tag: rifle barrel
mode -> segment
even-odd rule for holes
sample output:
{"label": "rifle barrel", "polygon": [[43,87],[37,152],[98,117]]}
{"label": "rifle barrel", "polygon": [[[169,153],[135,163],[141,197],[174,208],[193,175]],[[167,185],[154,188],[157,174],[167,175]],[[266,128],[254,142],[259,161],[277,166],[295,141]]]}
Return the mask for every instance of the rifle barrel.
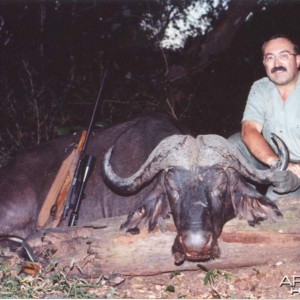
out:
{"label": "rifle barrel", "polygon": [[[107,69],[104,69],[99,91],[92,113],[87,131],[80,154],[80,156],[69,191],[63,213],[62,219],[65,219],[67,216],[71,206],[72,200],[76,191],[78,191],[75,197],[75,207],[70,217],[69,222],[69,226],[73,226],[72,224],[77,223],[79,208],[80,208],[81,200],[85,186],[86,180],[87,180],[87,176],[90,171],[90,165],[87,165],[85,169],[85,174],[80,182],[79,176],[82,175],[83,169],[83,160],[86,155],[86,150],[93,127],[95,116],[99,105],[104,84],[108,72]],[[87,164],[91,164],[90,157],[92,156],[89,156]],[[80,183],[79,192],[77,187]]]}
{"label": "rifle barrel", "polygon": [[83,154],[84,154],[87,146],[92,129],[95,117],[96,112],[100,101],[103,88],[105,79],[106,79],[107,73],[107,69],[105,69],[103,75],[101,82],[100,88],[99,91],[96,102],[94,106],[94,107],[90,121],[86,136],[82,149]]}
{"label": "rifle barrel", "polygon": [[76,201],[75,203],[75,207],[70,217],[69,221],[68,226],[76,226],[77,224],[78,218],[81,202],[83,198],[83,194],[88,177],[89,173],[90,173],[93,161],[93,156],[89,154],[88,159],[85,169],[84,174],[80,188],[79,192],[77,195]]}

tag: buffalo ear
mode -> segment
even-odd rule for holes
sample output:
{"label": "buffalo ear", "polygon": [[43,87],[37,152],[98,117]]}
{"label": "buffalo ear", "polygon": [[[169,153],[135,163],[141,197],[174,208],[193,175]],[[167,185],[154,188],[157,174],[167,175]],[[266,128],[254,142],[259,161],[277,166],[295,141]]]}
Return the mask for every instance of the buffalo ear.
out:
{"label": "buffalo ear", "polygon": [[230,187],[231,199],[234,210],[235,216],[241,219],[245,219],[251,224],[255,224],[267,219],[276,222],[282,215],[277,206],[268,198],[263,196],[238,173],[231,170],[229,174],[230,178]]}
{"label": "buffalo ear", "polygon": [[[120,230],[126,230],[126,232],[131,232],[138,228],[139,225],[145,217],[146,215],[145,207],[144,206],[140,206],[135,210],[131,211],[127,217],[127,220],[120,226]],[[136,232],[139,233],[139,232],[140,231]]]}
{"label": "buffalo ear", "polygon": [[166,218],[168,211],[169,206],[167,201],[165,192],[161,185],[157,183],[152,190],[151,190],[146,198],[142,199],[136,203],[133,209],[129,214],[126,221],[121,225],[120,229],[128,232],[135,231],[144,225],[148,225],[148,231],[152,231],[157,224],[160,216]]}
{"label": "buffalo ear", "polygon": [[151,213],[150,217],[149,215],[148,226],[148,230],[149,232],[153,230],[156,226],[158,223],[159,217],[166,217],[166,208],[165,204],[166,200],[165,199],[165,195],[160,195],[160,197],[156,200],[156,204],[155,207]]}
{"label": "buffalo ear", "polygon": [[241,194],[239,198],[235,197],[235,199],[233,199],[235,214],[239,219],[244,219],[248,221],[252,225],[257,224],[261,221],[268,219],[274,222],[278,221],[282,216],[282,214],[276,205],[272,201],[267,198],[263,196],[258,197],[248,196],[250,195]]}

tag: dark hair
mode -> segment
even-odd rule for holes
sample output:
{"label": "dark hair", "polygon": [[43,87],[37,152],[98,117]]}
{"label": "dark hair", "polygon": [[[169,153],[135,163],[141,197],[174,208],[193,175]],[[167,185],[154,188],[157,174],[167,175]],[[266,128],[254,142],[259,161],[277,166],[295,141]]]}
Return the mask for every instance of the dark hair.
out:
{"label": "dark hair", "polygon": [[294,50],[296,54],[300,54],[300,49],[299,45],[294,39],[289,36],[285,34],[276,34],[271,36],[266,39],[265,40],[262,46],[262,54],[264,54],[264,50],[266,43],[267,43],[272,40],[280,38],[283,38],[288,40],[293,44]]}

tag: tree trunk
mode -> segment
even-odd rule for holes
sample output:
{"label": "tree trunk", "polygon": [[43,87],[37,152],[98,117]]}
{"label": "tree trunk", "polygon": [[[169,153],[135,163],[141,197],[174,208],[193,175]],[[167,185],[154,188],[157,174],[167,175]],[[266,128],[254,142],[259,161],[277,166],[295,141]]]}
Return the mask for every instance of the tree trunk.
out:
{"label": "tree trunk", "polygon": [[[197,59],[196,64],[191,69],[187,70],[181,66],[182,70],[175,72],[170,70],[168,76],[169,82],[174,82],[183,78],[188,75],[193,76],[200,72],[202,72],[207,65],[212,62],[212,58],[220,57],[220,54],[226,51],[230,48],[233,39],[240,28],[250,14],[255,8],[258,5],[257,0],[249,0],[245,1],[241,0],[232,0],[228,9],[220,20],[206,36],[204,41],[200,39],[199,42],[194,42],[186,52],[186,56],[194,55]],[[199,55],[195,55],[195,53],[200,53]]]}
{"label": "tree trunk", "polygon": [[185,270],[199,270],[199,263],[209,269],[226,269],[273,264],[285,260],[292,261],[296,264],[300,262],[299,252],[300,246],[300,212],[299,199],[287,199],[278,202],[279,206],[286,217],[281,221],[277,223],[264,222],[256,227],[249,227],[246,221],[234,219],[227,223],[219,240],[219,246],[221,250],[221,258],[207,262],[185,262],[180,266],[175,265],[171,253],[171,249],[176,233],[172,219],[167,220],[167,230],[163,233],[157,228],[154,232],[148,233],[143,229],[139,235],[129,235],[119,231],[119,225],[125,220],[126,216],[103,219],[86,227],[72,227],[42,230],[31,236],[27,241],[37,254],[53,253],[52,258],[57,259],[61,267],[67,267],[74,265],[70,273],[80,277],[97,278],[101,275],[116,272],[125,275],[148,275]]}
{"label": "tree trunk", "polygon": [[245,21],[247,17],[253,10],[257,4],[257,0],[249,0],[245,1],[237,0],[232,0],[229,7],[224,16],[218,24],[214,27],[212,31],[208,33],[204,42],[201,47],[201,61],[205,62],[212,56],[216,56],[225,51],[229,49],[232,41],[238,30]]}

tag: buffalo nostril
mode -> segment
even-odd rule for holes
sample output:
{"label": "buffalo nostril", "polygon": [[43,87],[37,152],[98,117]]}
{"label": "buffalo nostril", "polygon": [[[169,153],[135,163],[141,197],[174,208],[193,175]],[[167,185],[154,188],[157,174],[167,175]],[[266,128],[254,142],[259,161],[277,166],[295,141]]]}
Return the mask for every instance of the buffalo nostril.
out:
{"label": "buffalo nostril", "polygon": [[214,237],[213,233],[202,230],[196,231],[186,231],[182,233],[177,235],[175,243],[173,247],[173,253],[176,265],[180,264],[186,259],[192,261],[204,261],[217,258],[220,256],[220,251],[218,247],[217,242]]}
{"label": "buffalo nostril", "polygon": [[185,254],[179,252],[175,252],[174,255],[174,263],[178,266],[182,264],[184,262],[186,257]]}

